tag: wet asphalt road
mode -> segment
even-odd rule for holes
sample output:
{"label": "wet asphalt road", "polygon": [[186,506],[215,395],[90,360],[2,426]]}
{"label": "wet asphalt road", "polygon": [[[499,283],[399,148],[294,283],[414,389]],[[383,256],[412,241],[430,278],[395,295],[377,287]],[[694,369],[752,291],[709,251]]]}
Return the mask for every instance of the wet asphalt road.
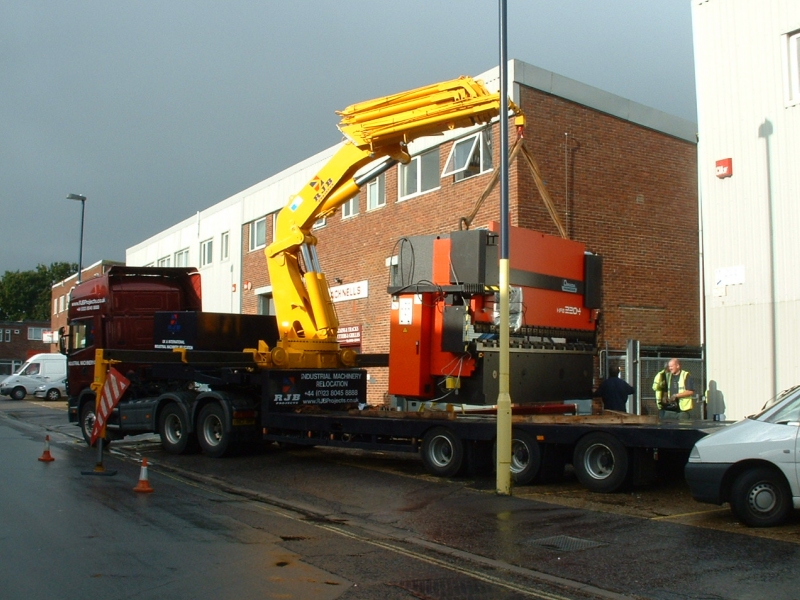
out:
{"label": "wet asphalt road", "polygon": [[[685,489],[667,486],[659,502],[669,504],[672,497],[681,510],[663,516],[647,516],[647,508],[608,512],[601,501],[566,485],[519,488],[511,498],[495,496],[491,477],[447,481],[428,477],[416,457],[321,449],[282,451],[274,447],[229,459],[211,460],[199,455],[167,456],[151,438],[116,443],[107,461],[122,464],[129,477],[124,485],[114,483],[115,494],[125,494],[138,467],[129,457],[147,456],[151,462],[150,479],[156,491],[144,501],[159,505],[158,531],[183,528],[187,521],[204,535],[221,536],[237,548],[276,545],[274,552],[285,551],[306,567],[319,570],[314,581],[329,578],[335,595],[289,597],[394,598],[576,598],[580,597],[705,598],[726,599],[797,598],[800,581],[800,547],[795,543],[741,533],[725,511],[697,504],[695,513],[685,511]],[[95,453],[76,441],[78,429],[64,424],[65,414],[56,405],[0,402],[0,423],[21,427],[31,442],[48,430],[55,441],[54,450],[93,464]],[[644,493],[606,496],[608,508],[633,503]],[[796,518],[772,537],[795,540],[800,529]],[[187,488],[199,490],[194,500],[175,501]],[[202,507],[201,515],[187,517],[187,506]],[[106,506],[111,500],[100,495],[89,500]],[[211,534],[204,515],[213,514]],[[123,502],[125,507],[137,506],[135,499]],[[716,520],[722,527],[710,529]]]}

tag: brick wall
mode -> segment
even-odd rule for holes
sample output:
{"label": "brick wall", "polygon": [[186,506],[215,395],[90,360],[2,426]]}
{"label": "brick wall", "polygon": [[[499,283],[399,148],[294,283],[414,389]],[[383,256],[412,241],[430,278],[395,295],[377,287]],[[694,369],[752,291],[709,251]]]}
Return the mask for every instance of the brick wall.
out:
{"label": "brick wall", "polygon": [[[604,258],[604,300],[599,335],[600,347],[623,348],[627,339],[637,339],[646,345],[699,345],[698,213],[695,145],[523,86],[520,103],[526,115],[525,143],[541,168],[542,177],[570,236]],[[437,190],[398,203],[396,167],[386,173],[386,206],[366,213],[366,191],[360,193],[358,214],[344,220],[338,211],[317,234],[320,259],[329,282],[339,277],[344,283],[369,280],[369,298],[336,303],[341,325],[363,325],[362,352],[387,352],[390,306],[386,260],[393,254],[396,242],[403,236],[444,233],[458,229],[458,218],[469,214],[491,178],[489,173],[458,182],[443,177]],[[510,224],[558,235],[525,163],[519,159],[510,166]],[[248,228],[245,224],[243,239],[243,280],[252,282],[253,289],[269,284],[263,252],[248,253]],[[474,227],[486,225],[490,220],[499,220],[499,185],[489,196],[472,223]],[[386,385],[386,369],[371,370],[370,402],[383,402]],[[499,126],[493,127],[493,165],[499,165]],[[244,313],[256,313],[257,301],[252,292],[242,301]],[[440,151],[440,171],[444,166],[451,144],[445,144]],[[511,126],[512,143],[516,134]]]}
{"label": "brick wall", "polygon": [[50,344],[45,344],[40,340],[28,340],[28,327],[48,329],[51,323],[45,321],[0,321],[0,362],[4,364],[0,369],[0,378],[10,374],[10,361],[22,362],[34,354],[50,352]]}

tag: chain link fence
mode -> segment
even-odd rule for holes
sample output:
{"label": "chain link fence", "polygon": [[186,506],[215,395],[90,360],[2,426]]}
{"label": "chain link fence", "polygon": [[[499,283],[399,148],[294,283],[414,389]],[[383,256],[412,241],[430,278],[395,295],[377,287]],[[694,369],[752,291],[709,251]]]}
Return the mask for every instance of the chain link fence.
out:
{"label": "chain link fence", "polygon": [[632,340],[625,351],[615,350],[603,350],[600,354],[600,377],[604,380],[611,368],[618,367],[622,377],[636,389],[636,394],[629,399],[628,412],[644,415],[658,415],[655,393],[652,387],[656,375],[665,368],[670,359],[677,358],[680,362],[682,370],[688,371],[692,377],[694,390],[694,406],[690,415],[692,419],[707,419],[705,408],[705,393],[707,382],[705,359],[702,348],[672,347],[644,347]]}

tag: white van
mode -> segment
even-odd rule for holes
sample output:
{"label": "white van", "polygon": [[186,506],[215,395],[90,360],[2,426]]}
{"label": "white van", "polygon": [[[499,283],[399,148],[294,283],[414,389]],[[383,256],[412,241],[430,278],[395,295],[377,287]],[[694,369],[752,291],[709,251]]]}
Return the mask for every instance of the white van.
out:
{"label": "white van", "polygon": [[49,382],[56,382],[65,378],[67,369],[66,356],[56,353],[42,353],[33,356],[21,366],[17,371],[0,382],[0,395],[9,396],[15,400],[22,400],[26,395],[34,393],[38,387]]}

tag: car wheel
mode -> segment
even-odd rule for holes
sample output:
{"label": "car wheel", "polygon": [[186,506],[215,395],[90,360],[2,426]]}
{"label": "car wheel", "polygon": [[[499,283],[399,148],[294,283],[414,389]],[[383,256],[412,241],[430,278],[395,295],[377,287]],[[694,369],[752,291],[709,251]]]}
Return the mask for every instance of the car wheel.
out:
{"label": "car wheel", "polygon": [[624,445],[612,435],[602,432],[586,434],[576,445],[573,458],[573,466],[579,482],[590,491],[605,493],[610,493],[619,490],[627,481],[629,466],[628,452]]}
{"label": "car wheel", "polygon": [[56,401],[60,399],[61,398],[61,394],[59,390],[54,388],[49,390],[48,390],[45,396],[45,399],[49,401]]}
{"label": "car wheel", "polygon": [[26,397],[27,393],[24,387],[17,387],[12,390],[10,397],[14,400],[21,401]]}
{"label": "car wheel", "polygon": [[422,442],[422,460],[429,473],[442,477],[456,476],[464,464],[464,451],[463,444],[456,434],[444,427],[437,427],[428,431],[425,435]]}
{"label": "car wheel", "polygon": [[189,425],[187,417],[177,404],[171,403],[164,408],[160,416],[159,423],[159,432],[162,446],[166,452],[173,454],[183,454],[191,449],[192,436],[189,430]]}
{"label": "car wheel", "polygon": [[225,427],[225,416],[222,407],[216,403],[205,405],[200,412],[198,420],[197,433],[199,445],[203,453],[212,458],[219,458],[225,455],[228,451],[231,444],[232,433]]}
{"label": "car wheel", "polygon": [[761,467],[756,467],[743,472],[736,479],[731,489],[730,502],[732,513],[745,524],[751,527],[769,527],[777,525],[786,520],[792,508],[791,494],[784,477],[772,469]]}

